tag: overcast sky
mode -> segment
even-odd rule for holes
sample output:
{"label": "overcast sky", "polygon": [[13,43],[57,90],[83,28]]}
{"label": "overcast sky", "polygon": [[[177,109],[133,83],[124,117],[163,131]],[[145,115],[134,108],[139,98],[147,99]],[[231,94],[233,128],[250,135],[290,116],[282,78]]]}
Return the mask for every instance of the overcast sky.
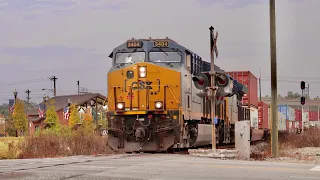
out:
{"label": "overcast sky", "polygon": [[[251,71],[259,78],[259,67],[262,75],[262,95],[270,94],[270,55],[269,32],[269,0],[0,0],[0,98],[1,103],[6,102],[13,96],[12,92],[16,87],[19,98],[25,98],[27,89],[31,90],[31,100],[38,102],[43,95],[42,88],[51,88],[51,82],[45,78],[57,76],[57,95],[77,93],[77,79],[82,86],[93,92],[100,92],[105,95],[107,90],[107,73],[111,63],[108,56],[112,49],[130,38],[146,38],[150,37],[163,38],[167,36],[197,53],[205,59],[209,60],[210,56],[209,47],[209,26],[214,26],[219,33],[218,42],[219,56],[215,63],[225,70],[236,71],[240,70]],[[310,96],[320,95],[320,66],[318,44],[320,40],[320,16],[320,0],[277,0],[276,5],[277,49],[278,71],[278,92],[284,94],[289,90],[300,92],[299,81],[303,79],[310,83]]]}

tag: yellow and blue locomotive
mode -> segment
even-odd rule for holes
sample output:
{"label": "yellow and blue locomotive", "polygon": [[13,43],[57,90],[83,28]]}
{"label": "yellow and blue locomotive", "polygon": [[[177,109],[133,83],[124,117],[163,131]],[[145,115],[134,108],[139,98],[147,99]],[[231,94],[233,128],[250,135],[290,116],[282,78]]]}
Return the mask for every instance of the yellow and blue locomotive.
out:
{"label": "yellow and blue locomotive", "polygon": [[[144,151],[165,151],[176,148],[186,148],[209,145],[211,144],[212,133],[211,128],[210,100],[207,95],[206,88],[210,86],[210,63],[202,60],[202,58],[183,46],[168,38],[162,39],[151,39],[132,39],[113,49],[109,57],[112,58],[112,66],[108,73],[108,145],[113,149],[127,152]],[[222,70],[215,65],[217,88],[217,97],[221,96],[223,100],[216,102],[216,131],[217,143],[232,143],[233,139],[234,120],[229,117],[236,117],[237,105],[238,101],[246,91],[244,86],[234,80]]]}

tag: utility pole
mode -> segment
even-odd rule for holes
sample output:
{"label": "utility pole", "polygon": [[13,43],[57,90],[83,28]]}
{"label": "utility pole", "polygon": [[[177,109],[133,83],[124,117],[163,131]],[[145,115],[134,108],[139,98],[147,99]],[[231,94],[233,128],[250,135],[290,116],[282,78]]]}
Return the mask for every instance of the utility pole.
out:
{"label": "utility pole", "polygon": [[214,52],[216,53],[216,57],[218,57],[218,53],[216,44],[218,33],[217,33],[215,38],[214,36],[214,29],[212,26],[209,28],[210,32],[210,46],[211,64],[211,73],[210,71],[211,79],[211,88],[209,92],[211,97],[211,111],[212,129],[212,150],[215,150],[216,148],[216,136],[214,118],[215,120],[215,103],[216,99],[215,82],[215,71],[214,66],[215,68],[214,59]]}
{"label": "utility pole", "polygon": [[53,80],[54,88],[54,98],[56,95],[56,81],[58,78],[57,79],[54,75],[51,79],[50,77],[50,80]]}
{"label": "utility pole", "polygon": [[270,40],[271,60],[271,100],[272,98],[271,107],[271,111],[272,115],[271,119],[272,123],[271,136],[271,145],[272,157],[275,158],[279,157],[278,136],[278,127],[277,98],[277,71],[276,50],[276,32],[275,11],[275,0],[269,0],[270,18]]}
{"label": "utility pole", "polygon": [[259,93],[260,99],[259,97],[260,101],[261,102],[262,102],[262,98],[261,93],[262,95],[261,90],[261,71],[259,66],[259,71],[260,75],[259,80]]}
{"label": "utility pole", "polygon": [[80,86],[79,88],[80,83],[79,85],[79,80],[77,81],[78,91],[78,95],[80,92],[79,93]]}
{"label": "utility pole", "polygon": [[30,95],[31,91],[29,89],[26,91],[27,95],[27,102],[29,103],[30,98],[31,100]]}

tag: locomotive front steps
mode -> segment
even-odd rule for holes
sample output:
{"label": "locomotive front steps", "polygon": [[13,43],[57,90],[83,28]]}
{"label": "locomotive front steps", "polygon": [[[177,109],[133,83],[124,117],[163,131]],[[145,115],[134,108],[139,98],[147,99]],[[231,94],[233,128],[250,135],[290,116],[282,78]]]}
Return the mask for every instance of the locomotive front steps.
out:
{"label": "locomotive front steps", "polygon": [[227,149],[214,149],[216,150],[208,149],[189,149],[188,151],[190,155],[194,156],[205,157],[213,158],[226,159],[237,159],[239,156],[239,150],[237,149],[233,150]]}

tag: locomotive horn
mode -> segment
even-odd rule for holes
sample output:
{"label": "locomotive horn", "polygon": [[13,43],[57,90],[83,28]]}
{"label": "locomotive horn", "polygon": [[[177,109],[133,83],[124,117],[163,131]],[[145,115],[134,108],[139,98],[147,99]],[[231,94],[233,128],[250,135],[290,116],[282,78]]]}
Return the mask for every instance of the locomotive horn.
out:
{"label": "locomotive horn", "polygon": [[194,75],[194,77],[192,79],[194,82],[196,88],[199,89],[204,89],[209,85],[209,81],[207,75],[202,73],[198,73],[200,74]]}

